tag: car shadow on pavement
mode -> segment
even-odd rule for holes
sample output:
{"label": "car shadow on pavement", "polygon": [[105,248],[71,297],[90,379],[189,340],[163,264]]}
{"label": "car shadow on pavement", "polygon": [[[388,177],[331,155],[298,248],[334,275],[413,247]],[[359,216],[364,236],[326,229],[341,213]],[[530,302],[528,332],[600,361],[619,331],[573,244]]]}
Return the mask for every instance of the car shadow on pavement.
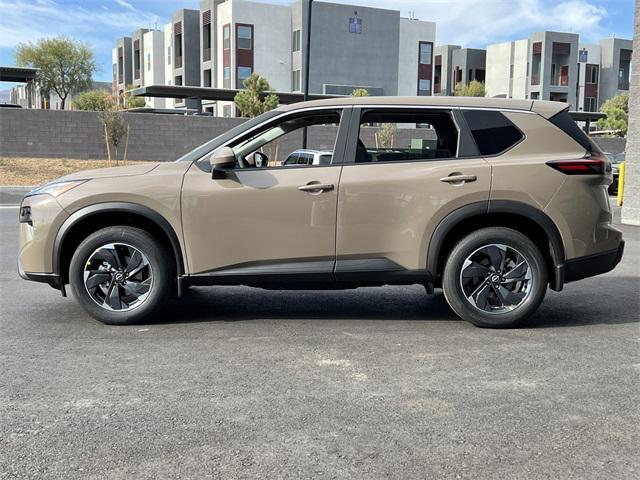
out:
{"label": "car shadow on pavement", "polygon": [[[448,306],[441,291],[437,290],[435,295],[427,295],[421,286],[401,286],[399,287],[365,288],[341,291],[274,291],[243,287],[199,287],[189,289],[182,299],[170,302],[160,315],[150,322],[154,324],[254,320],[262,319],[339,320],[390,320],[461,321]],[[547,328],[584,326],[600,324],[623,324],[640,322],[639,316],[640,278],[629,276],[607,276],[603,285],[604,278],[587,280],[579,283],[567,285],[561,293],[549,291],[539,310],[525,323],[524,328]]]}
{"label": "car shadow on pavement", "polygon": [[170,302],[161,315],[156,317],[151,323],[181,323],[215,321],[238,321],[263,319],[338,320],[351,319],[374,320],[459,320],[447,305],[441,292],[428,296],[422,287],[410,287],[363,288],[344,291],[273,291],[244,287],[219,287],[191,288],[181,300]]}

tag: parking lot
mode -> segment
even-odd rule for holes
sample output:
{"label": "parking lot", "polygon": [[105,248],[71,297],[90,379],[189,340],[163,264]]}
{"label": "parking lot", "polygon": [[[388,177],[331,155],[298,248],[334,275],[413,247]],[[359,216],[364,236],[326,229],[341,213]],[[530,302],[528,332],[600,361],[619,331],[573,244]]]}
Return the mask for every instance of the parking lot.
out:
{"label": "parking lot", "polygon": [[17,208],[0,208],[0,478],[471,478],[638,479],[640,442],[639,279],[640,229],[622,226],[628,246],[622,263],[614,272],[566,286],[564,293],[551,292],[526,329],[484,331],[457,319],[448,308],[441,293],[428,297],[421,287],[391,287],[332,292],[275,292],[245,288],[194,288],[183,301],[170,304],[164,315],[152,324],[128,327],[105,326],[89,318],[71,298],[66,299],[48,286],[21,281],[17,274]]}

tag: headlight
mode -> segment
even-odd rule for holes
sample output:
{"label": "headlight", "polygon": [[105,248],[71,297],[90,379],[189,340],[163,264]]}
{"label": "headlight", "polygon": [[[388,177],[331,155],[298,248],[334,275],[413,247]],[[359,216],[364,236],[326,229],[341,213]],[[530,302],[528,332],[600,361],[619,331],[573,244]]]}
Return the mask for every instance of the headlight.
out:
{"label": "headlight", "polygon": [[35,195],[44,194],[48,194],[54,197],[56,197],[88,181],[89,180],[76,180],[74,181],[69,181],[55,182],[47,184],[43,186],[30,191],[26,196],[27,197]]}

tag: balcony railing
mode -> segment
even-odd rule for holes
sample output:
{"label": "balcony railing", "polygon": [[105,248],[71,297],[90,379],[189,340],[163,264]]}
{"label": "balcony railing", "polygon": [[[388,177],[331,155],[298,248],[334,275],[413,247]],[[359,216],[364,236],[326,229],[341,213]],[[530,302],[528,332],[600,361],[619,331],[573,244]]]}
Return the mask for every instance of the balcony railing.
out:
{"label": "balcony railing", "polygon": [[175,68],[181,68],[182,66],[182,56],[179,56],[175,57]]}
{"label": "balcony railing", "polygon": [[210,61],[211,59],[211,49],[209,48],[204,48],[203,51],[203,61]]}
{"label": "balcony railing", "polygon": [[531,85],[539,85],[540,83],[540,78],[539,74],[533,74],[535,75],[531,75]]}
{"label": "balcony railing", "polygon": [[626,80],[619,80],[618,83],[618,90],[629,90],[629,82]]}

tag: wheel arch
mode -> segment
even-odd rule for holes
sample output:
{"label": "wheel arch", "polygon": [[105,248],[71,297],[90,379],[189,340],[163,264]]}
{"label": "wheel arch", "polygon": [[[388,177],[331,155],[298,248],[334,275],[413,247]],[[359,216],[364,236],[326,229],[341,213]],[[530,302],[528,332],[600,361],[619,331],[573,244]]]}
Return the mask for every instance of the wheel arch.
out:
{"label": "wheel arch", "polygon": [[457,209],[445,217],[436,227],[429,243],[427,254],[427,267],[434,275],[439,277],[442,273],[447,256],[457,241],[469,233],[480,228],[495,226],[500,226],[515,229],[527,235],[540,249],[545,259],[549,273],[549,281],[551,288],[557,291],[562,290],[564,283],[564,267],[565,255],[563,242],[559,231],[553,222],[542,210],[521,202],[505,200],[491,200],[487,202],[476,202]]}
{"label": "wheel arch", "polygon": [[68,269],[72,254],[83,239],[89,234],[101,228],[117,225],[128,225],[143,229],[156,236],[173,254],[175,260],[176,272],[178,276],[184,275],[185,271],[182,250],[177,234],[169,222],[158,212],[143,205],[127,202],[105,202],[84,207],[71,214],[60,227],[54,240],[52,257],[53,273],[59,275],[63,286],[68,280]]}

